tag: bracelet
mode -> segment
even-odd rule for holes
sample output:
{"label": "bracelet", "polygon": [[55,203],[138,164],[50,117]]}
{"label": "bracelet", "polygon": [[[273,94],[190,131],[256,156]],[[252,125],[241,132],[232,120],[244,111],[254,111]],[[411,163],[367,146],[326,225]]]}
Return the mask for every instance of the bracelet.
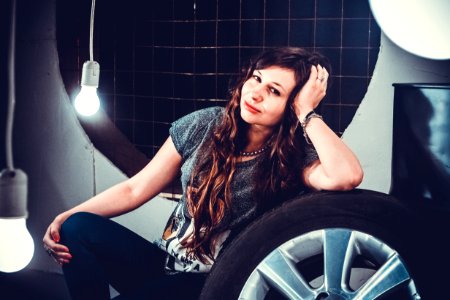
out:
{"label": "bracelet", "polygon": [[312,144],[306,132],[306,128],[309,122],[312,118],[318,118],[322,120],[323,120],[323,117],[315,112],[316,111],[312,110],[306,115],[304,119],[300,121],[300,124],[303,130],[303,135],[305,139],[308,144]]}

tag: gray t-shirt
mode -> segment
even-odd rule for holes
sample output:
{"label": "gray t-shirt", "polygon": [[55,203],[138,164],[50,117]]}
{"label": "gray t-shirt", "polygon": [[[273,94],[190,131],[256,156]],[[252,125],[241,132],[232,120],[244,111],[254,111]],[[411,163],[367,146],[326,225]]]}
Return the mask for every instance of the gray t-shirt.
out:
{"label": "gray t-shirt", "polygon": [[[170,130],[170,135],[177,150],[182,157],[181,180],[183,195],[168,221],[162,237],[155,243],[169,254],[166,266],[166,272],[209,272],[212,266],[212,261],[206,264],[187,256],[187,250],[179,243],[193,232],[194,223],[188,211],[185,197],[194,167],[197,161],[197,156],[202,154],[199,150],[201,145],[210,138],[214,130],[223,119],[224,109],[220,107],[213,107],[194,112],[174,122]],[[231,183],[232,197],[232,210],[226,214],[223,222],[227,228],[219,236],[215,256],[218,254],[224,242],[232,229],[248,222],[257,216],[257,206],[254,200],[255,188],[253,181],[258,165],[262,160],[263,156],[259,156],[254,159],[243,162],[237,164],[235,173]],[[309,162],[317,158],[315,151],[308,151],[304,162]]]}

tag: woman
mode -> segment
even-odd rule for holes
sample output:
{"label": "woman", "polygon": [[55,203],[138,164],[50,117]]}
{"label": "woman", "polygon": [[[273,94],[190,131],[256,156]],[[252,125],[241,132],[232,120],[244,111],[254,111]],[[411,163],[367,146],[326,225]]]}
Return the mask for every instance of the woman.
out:
{"label": "woman", "polygon": [[[288,198],[308,190],[350,190],[361,182],[363,175],[358,159],[314,111],[325,95],[329,75],[327,62],[322,56],[297,48],[268,49],[252,62],[237,82],[226,108],[211,108],[197,111],[174,122],[170,130],[170,136],[149,164],[135,176],[58,215],[50,225],[43,239],[44,246],[57,262],[62,265],[70,293],[74,299],[109,299],[108,283],[121,293],[117,299],[153,299],[198,298],[205,277],[230,235],[235,233],[267,209]],[[156,195],[177,176],[181,168],[183,196],[169,220],[161,239],[151,243],[108,219],[135,209]]]}

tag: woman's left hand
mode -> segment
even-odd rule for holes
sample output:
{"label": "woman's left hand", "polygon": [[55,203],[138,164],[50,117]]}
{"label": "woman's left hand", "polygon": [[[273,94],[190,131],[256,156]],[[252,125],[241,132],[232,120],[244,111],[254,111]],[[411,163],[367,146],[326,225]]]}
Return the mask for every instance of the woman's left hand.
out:
{"label": "woman's left hand", "polygon": [[316,108],[322,100],[326,94],[327,83],[329,75],[327,71],[324,67],[319,65],[315,66],[311,66],[311,70],[309,79],[301,89],[297,95],[294,101],[294,105],[296,114],[301,121],[305,117],[307,113]]}

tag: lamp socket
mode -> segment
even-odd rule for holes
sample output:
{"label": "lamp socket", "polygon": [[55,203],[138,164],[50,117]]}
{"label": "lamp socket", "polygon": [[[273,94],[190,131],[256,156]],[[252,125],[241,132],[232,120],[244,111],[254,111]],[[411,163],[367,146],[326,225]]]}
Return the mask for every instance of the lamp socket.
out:
{"label": "lamp socket", "polygon": [[82,72],[81,85],[84,86],[88,86],[97,88],[99,84],[100,66],[98,62],[94,61],[86,61],[83,65]]}
{"label": "lamp socket", "polygon": [[23,218],[28,216],[27,205],[28,179],[26,174],[22,170],[18,169],[4,169],[0,174],[0,218]]}

